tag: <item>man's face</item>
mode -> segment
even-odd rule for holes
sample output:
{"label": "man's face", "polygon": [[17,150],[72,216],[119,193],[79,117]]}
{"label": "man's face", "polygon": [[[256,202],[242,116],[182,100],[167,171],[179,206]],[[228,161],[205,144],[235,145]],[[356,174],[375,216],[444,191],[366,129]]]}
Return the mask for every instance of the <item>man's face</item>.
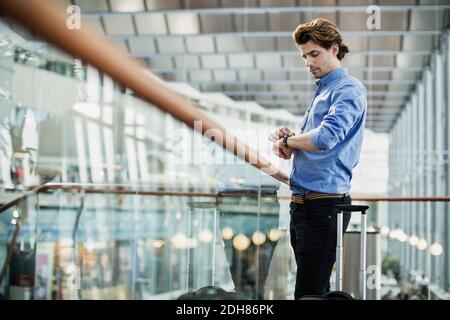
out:
{"label": "man's face", "polygon": [[306,44],[297,45],[301,55],[305,61],[308,69],[314,77],[314,78],[319,79],[323,77],[335,68],[337,62],[339,61],[336,56],[336,47],[334,46],[327,50],[319,45],[310,40]]}

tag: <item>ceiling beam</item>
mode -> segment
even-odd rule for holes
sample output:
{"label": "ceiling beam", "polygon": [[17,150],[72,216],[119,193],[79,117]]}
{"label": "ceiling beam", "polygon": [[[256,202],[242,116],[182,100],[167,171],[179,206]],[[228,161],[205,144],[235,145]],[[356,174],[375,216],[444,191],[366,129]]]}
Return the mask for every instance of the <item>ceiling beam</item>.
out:
{"label": "ceiling beam", "polygon": [[[312,91],[306,92],[284,91],[276,91],[272,92],[262,91],[223,91],[222,93],[227,95],[236,96],[294,96],[304,95],[309,96],[315,93]],[[382,96],[380,97],[388,96],[400,96],[402,97],[410,94],[410,91],[396,91],[392,92],[380,91],[374,91],[368,90],[368,96]]]}
{"label": "ceiling beam", "polygon": [[[292,31],[259,31],[257,32],[225,32],[203,33],[177,33],[150,35],[145,34],[139,35],[107,35],[110,37],[117,39],[133,39],[137,38],[146,40],[162,38],[181,37],[190,38],[188,37],[209,36],[215,37],[216,36],[225,37],[254,38],[258,37],[262,38],[267,37],[273,37],[292,38]],[[442,30],[383,30],[379,31],[369,30],[357,30],[353,31],[342,31],[341,34],[344,38],[348,36],[365,36],[363,37],[372,36],[376,37],[379,36],[433,36],[441,34]]]}
{"label": "ceiling beam", "polygon": [[[290,51],[233,51],[211,52],[157,52],[131,53],[130,55],[137,58],[147,58],[165,56],[177,56],[185,57],[192,56],[209,56],[224,55],[239,54],[260,55],[258,56],[267,55],[290,56],[296,56],[301,59],[299,52],[294,49]],[[398,54],[402,54],[414,56],[426,56],[431,54],[431,50],[371,50],[363,50],[359,51],[351,51],[349,54],[350,58],[352,55],[373,56],[394,56]],[[300,59],[299,63],[303,61]]]}
{"label": "ceiling beam", "polygon": [[[277,13],[299,13],[303,12],[310,13],[337,12],[354,12],[367,13],[367,6],[345,5],[338,5],[334,6],[308,6],[286,7],[243,7],[225,8],[221,7],[205,8],[188,8],[166,9],[160,9],[140,11],[111,12],[99,11],[83,12],[83,15],[90,16],[100,16],[109,15],[113,16],[128,15],[145,15],[151,13],[158,13],[167,14],[177,13],[208,14],[254,14]],[[379,5],[381,12],[402,12],[410,10],[419,12],[428,11],[437,11],[450,9],[450,5],[441,5],[437,4],[435,5]]]}
{"label": "ceiling beam", "polygon": [[[287,85],[303,84],[306,85],[314,85],[314,80],[244,80],[222,81],[200,80],[197,81],[192,79],[188,82],[191,84],[200,84],[233,85],[239,84],[248,85],[252,85],[256,84],[261,85],[269,85],[273,84],[278,85],[282,84]],[[405,85],[412,85],[416,83],[416,80],[385,80],[367,79],[363,79],[362,82],[366,84],[377,84],[386,85],[390,84]]]}
{"label": "ceiling beam", "polygon": [[[194,68],[184,67],[176,69],[162,68],[151,68],[148,70],[153,72],[168,73],[180,73],[190,71],[276,71],[295,72],[309,74],[309,71],[304,67],[269,67],[261,66],[258,68],[250,68],[246,67],[240,68],[215,68],[213,67],[209,68],[205,67],[201,68],[196,67]],[[345,68],[352,71],[382,72],[389,72],[393,71],[404,72],[421,72],[423,69],[420,67],[391,67],[387,66],[359,67],[358,66],[354,67],[345,67]]]}

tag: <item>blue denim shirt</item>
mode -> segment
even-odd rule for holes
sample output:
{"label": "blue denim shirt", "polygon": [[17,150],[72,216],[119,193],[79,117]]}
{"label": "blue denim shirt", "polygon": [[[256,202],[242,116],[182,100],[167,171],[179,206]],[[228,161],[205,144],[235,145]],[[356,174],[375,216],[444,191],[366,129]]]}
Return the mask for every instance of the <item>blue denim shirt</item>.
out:
{"label": "blue denim shirt", "polygon": [[296,149],[294,153],[293,168],[290,179],[291,189],[294,194],[304,195],[311,191],[340,194],[350,191],[352,175],[352,171],[359,161],[363,138],[367,104],[367,91],[364,85],[355,77],[348,75],[347,70],[342,67],[331,72],[316,82],[317,89],[310,107],[306,113],[300,128],[300,133],[308,133],[312,144],[321,151],[313,152]]}

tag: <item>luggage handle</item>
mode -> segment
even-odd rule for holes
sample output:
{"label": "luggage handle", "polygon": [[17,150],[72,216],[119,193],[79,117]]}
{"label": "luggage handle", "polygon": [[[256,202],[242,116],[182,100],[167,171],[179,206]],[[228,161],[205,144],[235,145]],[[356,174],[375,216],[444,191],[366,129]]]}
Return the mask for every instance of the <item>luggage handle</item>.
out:
{"label": "luggage handle", "polygon": [[362,300],[366,300],[366,248],[367,236],[366,232],[367,228],[367,220],[366,211],[370,208],[367,206],[342,204],[344,205],[334,205],[338,209],[337,220],[337,235],[336,258],[336,291],[342,291],[343,269],[343,263],[342,259],[343,253],[343,216],[342,212],[361,212],[361,232],[360,255],[360,264],[359,295]]}

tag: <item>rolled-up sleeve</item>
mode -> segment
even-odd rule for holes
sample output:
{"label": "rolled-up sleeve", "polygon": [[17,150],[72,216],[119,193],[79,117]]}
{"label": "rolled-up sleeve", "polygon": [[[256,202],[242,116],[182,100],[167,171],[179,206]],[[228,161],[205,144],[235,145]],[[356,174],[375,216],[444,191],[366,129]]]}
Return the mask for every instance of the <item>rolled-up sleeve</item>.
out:
{"label": "rolled-up sleeve", "polygon": [[308,132],[309,138],[312,144],[318,149],[322,151],[332,149],[335,145],[344,140],[348,133],[362,116],[365,110],[366,102],[366,93],[365,88],[348,84],[338,89],[331,95],[331,106],[326,116],[324,117],[319,126],[313,129]]}

